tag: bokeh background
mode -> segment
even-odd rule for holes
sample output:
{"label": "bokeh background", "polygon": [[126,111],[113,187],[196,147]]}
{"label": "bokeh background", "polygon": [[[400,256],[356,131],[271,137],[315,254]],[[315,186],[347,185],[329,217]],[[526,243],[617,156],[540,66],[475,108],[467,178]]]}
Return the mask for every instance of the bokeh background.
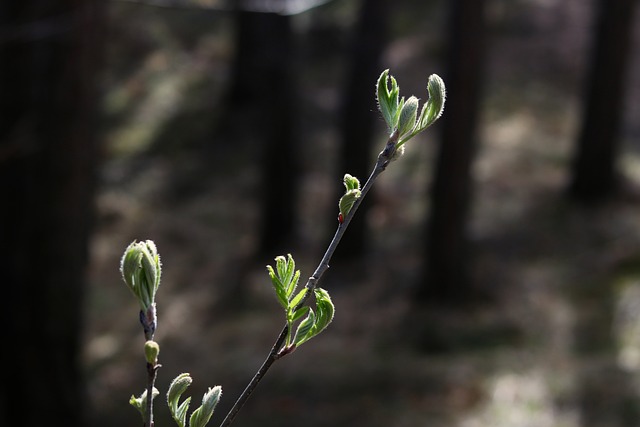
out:
{"label": "bokeh background", "polygon": [[405,155],[388,167],[363,205],[322,281],[338,310],[329,330],[275,364],[236,420],[235,426],[298,426],[623,427],[640,425],[640,13],[634,0],[280,0],[248,1],[182,0],[6,0],[0,7],[0,256],[3,272],[0,425],[140,426],[139,416],[127,401],[145,388],[146,374],[138,305],[122,282],[118,270],[121,253],[133,239],[154,239],[164,262],[158,301],[160,357],[156,426],[173,424],[163,401],[169,381],[181,372],[191,372],[194,408],[209,385],[223,385],[223,398],[210,425],[217,425],[262,362],[284,323],[265,268],[278,255],[293,253],[304,279],[313,272],[334,232],[344,172],[365,180],[388,134],[375,106],[374,83],[383,69],[390,69],[404,95],[426,99],[427,76],[437,72],[447,83],[448,97],[443,119],[408,144]]}

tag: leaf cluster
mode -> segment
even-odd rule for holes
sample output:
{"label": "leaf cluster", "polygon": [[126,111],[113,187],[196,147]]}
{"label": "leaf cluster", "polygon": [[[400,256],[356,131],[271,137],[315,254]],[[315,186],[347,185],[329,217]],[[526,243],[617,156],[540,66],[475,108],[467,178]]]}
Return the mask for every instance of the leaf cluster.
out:
{"label": "leaf cluster", "polygon": [[399,87],[395,78],[389,75],[389,70],[384,70],[377,81],[376,88],[378,107],[388,127],[390,135],[398,132],[398,141],[395,148],[400,148],[409,140],[432,125],[441,115],[444,109],[446,94],[445,83],[436,73],[429,76],[427,88],[429,96],[418,117],[419,100],[414,95],[406,99],[399,96]]}
{"label": "leaf cluster", "polygon": [[222,393],[221,386],[210,387],[203,397],[202,403],[197,409],[193,411],[189,419],[189,425],[186,424],[186,416],[191,401],[191,397],[187,397],[182,403],[179,402],[180,398],[192,382],[191,376],[187,373],[182,373],[175,378],[170,385],[167,395],[167,402],[172,416],[179,427],[205,427],[211,418],[215,408],[219,401]]}
{"label": "leaf cluster", "polygon": [[[275,258],[275,267],[268,265],[267,269],[278,300],[285,312],[288,329],[286,340],[281,351],[282,355],[289,353],[303,343],[309,340],[324,330],[333,319],[335,309],[327,291],[319,288],[312,291],[315,298],[317,314],[310,306],[304,305],[310,288],[305,287],[296,293],[296,289],[299,281],[300,271],[295,269],[295,262],[290,253],[286,258],[282,255]],[[294,335],[293,331],[295,323],[301,319]]]}

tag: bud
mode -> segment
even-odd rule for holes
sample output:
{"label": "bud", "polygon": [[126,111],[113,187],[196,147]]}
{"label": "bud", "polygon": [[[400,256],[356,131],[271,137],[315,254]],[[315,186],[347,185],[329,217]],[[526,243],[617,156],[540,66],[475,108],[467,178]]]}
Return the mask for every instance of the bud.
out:
{"label": "bud", "polygon": [[149,307],[155,302],[155,296],[160,283],[161,271],[161,264],[157,249],[153,241],[149,240],[143,242],[133,242],[128,246],[123,255],[120,268],[123,279],[129,288],[139,300],[142,310],[146,312]]}
{"label": "bud", "polygon": [[361,195],[360,184],[359,180],[355,177],[349,174],[345,174],[343,180],[346,190],[345,194],[340,198],[339,203],[339,219],[343,219],[339,222],[342,223],[350,211],[357,200]]}
{"label": "bud", "polygon": [[147,340],[145,344],[144,348],[146,360],[150,365],[154,366],[157,364],[160,348],[157,342],[151,340]]}

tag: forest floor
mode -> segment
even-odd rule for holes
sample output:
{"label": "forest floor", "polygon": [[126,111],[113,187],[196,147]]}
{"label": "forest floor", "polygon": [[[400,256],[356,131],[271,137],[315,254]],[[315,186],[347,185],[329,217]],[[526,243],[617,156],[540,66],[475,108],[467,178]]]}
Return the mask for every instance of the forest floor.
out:
{"label": "forest floor", "polygon": [[[421,135],[378,181],[366,219],[372,237],[363,260],[346,264],[336,259],[323,284],[336,304],[336,318],[325,333],[276,363],[238,418],[236,426],[305,426],[619,427],[640,425],[640,167],[638,153],[640,105],[627,102],[620,169],[625,178],[621,191],[601,206],[575,206],[565,198],[571,153],[577,130],[591,15],[580,1],[544,2],[509,8],[491,7],[492,28],[480,127],[480,147],[474,172],[475,190],[470,233],[474,254],[471,260],[474,283],[493,298],[468,307],[417,306],[411,296],[420,283],[423,242],[419,239],[428,216],[427,198],[437,131]],[[208,387],[221,383],[224,392],[214,426],[263,361],[284,322],[264,267],[276,256],[255,256],[260,194],[260,151],[252,140],[216,140],[215,156],[204,156],[196,140],[208,131],[198,101],[220,99],[229,53],[224,22],[207,37],[184,36],[189,42],[163,39],[167,49],[156,49],[151,33],[167,34],[154,26],[129,47],[113,43],[115,52],[143,50],[135,67],[112,55],[110,66],[126,77],[112,78],[106,98],[108,151],[102,171],[86,313],[85,361],[91,404],[91,426],[135,425],[138,417],[126,401],[143,390],[146,375],[136,305],[118,276],[119,257],[133,239],[154,239],[163,259],[163,276],[158,298],[160,358],[158,385],[162,397],[171,379],[185,370],[193,375],[193,405]],[[332,235],[327,216],[336,216],[332,195],[337,132],[333,116],[339,95],[340,59],[325,66],[329,77],[319,71],[320,58],[302,67],[305,102],[299,127],[306,129],[301,161],[298,238],[290,248],[305,278],[313,271]],[[438,29],[402,34],[389,46],[386,59],[405,94],[423,92],[427,75],[440,69],[425,58]],[[114,17],[129,17],[118,24],[120,44],[147,19],[159,26],[170,14],[125,4],[113,10]],[[628,99],[640,99],[640,60],[636,55],[630,73]],[[194,16],[174,10],[171,25],[183,28]],[[158,405],[156,426],[171,425],[165,405]],[[204,85],[202,74],[213,73],[214,84]]]}

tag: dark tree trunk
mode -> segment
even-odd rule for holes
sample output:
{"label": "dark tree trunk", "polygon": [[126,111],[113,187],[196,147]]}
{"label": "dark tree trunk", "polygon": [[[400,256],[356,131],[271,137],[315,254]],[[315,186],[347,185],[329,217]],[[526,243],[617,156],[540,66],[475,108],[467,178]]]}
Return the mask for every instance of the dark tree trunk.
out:
{"label": "dark tree trunk", "polygon": [[290,17],[271,13],[250,12],[238,10],[236,16],[237,44],[229,106],[235,112],[244,115],[245,122],[240,125],[236,118],[231,120],[238,125],[250,128],[251,138],[263,146],[258,148],[265,154],[260,159],[262,171],[262,222],[259,235],[259,253],[272,255],[276,251],[281,251],[293,234],[297,193],[297,163],[293,133],[293,125],[295,85],[293,81],[293,44]]}
{"label": "dark tree trunk", "polygon": [[476,125],[481,91],[484,43],[484,0],[456,0],[451,2],[450,44],[448,58],[448,68],[445,79],[448,90],[447,102],[442,120],[442,136],[438,149],[438,155],[431,197],[431,215],[428,227],[425,283],[420,288],[418,295],[420,301],[448,302],[455,303],[472,297],[473,291],[469,275],[469,247],[467,226],[472,189],[471,169],[476,147]]}
{"label": "dark tree trunk", "polygon": [[[387,38],[387,22],[391,4],[385,0],[366,0],[361,3],[357,27],[351,50],[349,72],[346,83],[341,114],[341,156],[336,185],[340,192],[336,197],[336,213],[337,211],[337,201],[344,191],[344,187],[340,185],[345,172],[355,176],[364,184],[372,168],[372,144],[374,140],[375,122],[378,117],[375,113],[377,109],[375,98],[375,83],[381,72],[380,59],[385,47]],[[362,257],[366,243],[367,230],[366,223],[366,214],[369,203],[364,202],[342,241],[335,258],[339,260],[347,258]]]}
{"label": "dark tree trunk", "polygon": [[594,41],[587,83],[586,97],[582,114],[582,124],[574,158],[569,194],[574,199],[583,202],[592,202],[601,200],[612,194],[617,188],[616,170],[615,165],[617,152],[619,147],[619,133],[620,123],[623,115],[625,78],[630,48],[634,11],[637,1],[633,0],[599,0],[599,7],[597,33]]}
{"label": "dark tree trunk", "polygon": [[2,207],[0,211],[0,254],[4,295],[0,307],[4,344],[0,363],[4,371],[0,399],[0,424],[27,426],[57,425],[82,426],[85,396],[79,359],[85,270],[88,256],[88,239],[91,222],[96,154],[94,113],[96,109],[95,77],[104,15],[102,2],[83,0],[13,0],[3,2],[0,11],[0,179]]}

